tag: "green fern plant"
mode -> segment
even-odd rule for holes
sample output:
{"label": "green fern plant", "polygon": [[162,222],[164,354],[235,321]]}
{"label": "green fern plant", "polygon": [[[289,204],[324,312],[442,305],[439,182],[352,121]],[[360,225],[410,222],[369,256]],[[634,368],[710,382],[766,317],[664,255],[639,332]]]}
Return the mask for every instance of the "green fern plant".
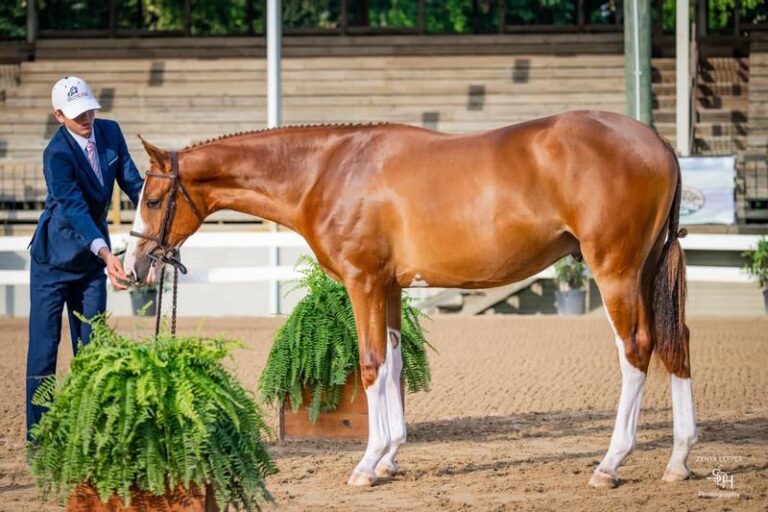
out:
{"label": "green fern plant", "polygon": [[221,361],[238,344],[221,339],[161,336],[136,342],[117,334],[101,316],[91,321],[91,342],[79,350],[66,377],[59,381],[52,377],[43,382],[34,398],[35,403],[50,408],[31,432],[32,471],[43,490],[63,500],[80,484],[89,484],[97,490],[103,502],[115,493],[129,505],[133,487],[159,495],[181,486],[213,484],[220,507],[230,503],[243,510],[258,510],[260,505],[272,499],[263,480],[276,470],[262,442],[262,435],[270,432],[254,399],[222,366]]}
{"label": "green fern plant", "polygon": [[756,278],[759,287],[764,290],[768,288],[768,237],[763,236],[759,239],[755,249],[743,252],[742,256],[746,258],[747,262],[744,268],[748,274]]}
{"label": "green fern plant", "polygon": [[[358,343],[351,303],[343,285],[329,278],[314,259],[306,257],[299,260],[304,276],[298,283],[297,288],[306,288],[307,294],[296,306],[276,334],[273,345],[259,382],[262,399],[269,403],[282,403],[288,396],[295,413],[303,403],[303,388],[311,391],[311,400],[308,406],[310,421],[314,424],[320,412],[333,411],[339,403],[342,389],[352,374],[358,381]],[[428,391],[431,379],[426,347],[430,346],[418,321],[424,315],[405,299],[402,310],[402,336],[403,376],[409,392]]]}

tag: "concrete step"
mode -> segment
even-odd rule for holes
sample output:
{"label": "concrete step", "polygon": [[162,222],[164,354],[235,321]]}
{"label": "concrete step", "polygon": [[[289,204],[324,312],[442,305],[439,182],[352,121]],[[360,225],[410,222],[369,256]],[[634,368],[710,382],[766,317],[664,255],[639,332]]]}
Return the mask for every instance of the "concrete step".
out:
{"label": "concrete step", "polygon": [[[370,105],[419,105],[429,110],[439,105],[462,105],[470,109],[490,109],[497,105],[552,104],[566,105],[570,108],[595,108],[604,103],[614,104],[626,101],[623,91],[608,91],[596,94],[586,93],[579,91],[563,91],[532,93],[496,93],[480,87],[474,88],[467,87],[461,94],[366,94],[361,90],[360,94],[338,95],[285,95],[282,100],[286,112],[295,106],[310,104],[329,106],[354,104],[363,107]],[[261,91],[253,91],[253,95],[223,95],[211,96],[199,95],[159,97],[127,96],[122,95],[106,98],[102,94],[98,95],[104,111],[145,110],[160,110],[164,111],[191,110],[198,112],[204,109],[266,109],[266,95]],[[21,110],[27,108],[46,110],[50,108],[50,98],[46,96],[30,97],[11,96],[6,99],[6,106]]]}
{"label": "concrete step", "polygon": [[697,152],[706,155],[728,155],[740,153],[746,151],[748,147],[745,139],[741,137],[720,136],[700,137],[695,137],[695,147]]}
{"label": "concrete step", "polygon": [[[283,117],[285,124],[299,124],[311,122],[337,123],[348,122],[365,122],[373,120],[386,120],[391,122],[428,123],[497,121],[510,124],[555,114],[572,109],[565,105],[530,105],[519,109],[515,106],[496,107],[488,110],[468,110],[463,107],[426,110],[421,107],[398,107],[361,109],[353,107],[339,107],[332,109],[318,107],[286,110]],[[134,113],[121,115],[117,113],[101,116],[113,118],[119,121],[124,131],[148,133],[157,132],[185,134],[210,133],[224,133],[258,128],[266,123],[265,113],[253,111],[228,119],[222,115],[212,119],[198,113],[195,119],[166,119],[156,114],[143,118]],[[19,120],[7,115],[0,115],[0,135],[30,135],[49,136],[60,126],[51,115],[34,119]],[[602,109],[622,113],[625,106],[621,103],[602,105]]]}
{"label": "concrete step", "polygon": [[[624,91],[624,77],[607,78],[595,81],[591,78],[573,78],[564,83],[552,80],[544,80],[534,83],[515,83],[510,79],[477,82],[470,78],[457,78],[447,80],[438,80],[426,79],[389,81],[381,78],[333,82],[321,81],[283,82],[283,94],[304,96],[311,95],[356,95],[379,94],[414,95],[453,94],[467,94],[471,88],[482,89],[485,94],[531,94],[560,92],[568,90],[587,92],[594,94]],[[266,83],[233,83],[217,86],[207,83],[181,83],[171,87],[155,87],[137,84],[126,84],[109,92],[115,97],[135,96],[147,98],[154,97],[203,96],[237,96],[266,95]],[[23,98],[50,97],[50,84],[30,84],[8,92],[8,101]],[[102,89],[93,93],[102,94]]]}
{"label": "concrete step", "polygon": [[[312,69],[283,70],[282,77],[284,83],[310,81],[373,80],[394,81],[443,80],[456,81],[458,71],[462,81],[508,81],[520,83],[548,80],[623,78],[623,69],[613,68],[579,68],[531,67],[519,66],[490,68],[440,69],[425,67],[418,69],[340,69],[336,70]],[[174,87],[185,84],[207,84],[211,87],[227,87],[231,84],[266,84],[266,70],[208,71],[134,71],[112,72],[82,70],[80,74],[74,72],[66,73],[86,78],[93,87],[111,87],[122,88],[143,85],[151,87]],[[49,88],[65,73],[57,72],[25,73],[20,79],[23,87]]]}

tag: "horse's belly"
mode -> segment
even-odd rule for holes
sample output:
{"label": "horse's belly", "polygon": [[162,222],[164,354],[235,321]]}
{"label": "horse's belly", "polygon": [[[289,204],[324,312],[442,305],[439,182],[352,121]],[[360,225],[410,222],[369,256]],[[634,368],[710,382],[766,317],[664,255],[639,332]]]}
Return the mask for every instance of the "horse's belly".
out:
{"label": "horse's belly", "polygon": [[564,237],[555,237],[548,240],[524,240],[501,236],[490,240],[486,240],[471,236],[461,237],[458,233],[445,240],[436,238],[408,244],[407,250],[400,251],[402,258],[398,258],[397,275],[399,284],[404,287],[433,287],[484,288],[503,285],[530,277],[572,250],[570,241]]}

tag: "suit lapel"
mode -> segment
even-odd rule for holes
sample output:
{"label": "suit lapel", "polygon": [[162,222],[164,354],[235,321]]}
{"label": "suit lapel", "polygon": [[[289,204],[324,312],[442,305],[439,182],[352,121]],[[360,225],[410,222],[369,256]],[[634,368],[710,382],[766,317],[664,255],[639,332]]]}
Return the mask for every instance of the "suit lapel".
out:
{"label": "suit lapel", "polygon": [[84,152],[77,142],[73,138],[66,128],[63,127],[59,129],[62,130],[63,135],[75,157],[75,159],[79,165],[81,172],[85,173],[93,186],[98,190],[101,191],[103,187],[99,181],[86,157]]}

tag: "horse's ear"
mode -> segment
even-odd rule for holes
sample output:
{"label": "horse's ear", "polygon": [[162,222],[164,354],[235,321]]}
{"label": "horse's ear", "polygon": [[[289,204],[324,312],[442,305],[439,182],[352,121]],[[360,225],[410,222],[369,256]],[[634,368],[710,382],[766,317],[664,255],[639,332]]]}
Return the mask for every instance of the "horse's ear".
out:
{"label": "horse's ear", "polygon": [[140,134],[138,136],[145,150],[150,157],[150,161],[162,169],[166,170],[170,170],[170,156],[168,152],[160,149],[148,142]]}

